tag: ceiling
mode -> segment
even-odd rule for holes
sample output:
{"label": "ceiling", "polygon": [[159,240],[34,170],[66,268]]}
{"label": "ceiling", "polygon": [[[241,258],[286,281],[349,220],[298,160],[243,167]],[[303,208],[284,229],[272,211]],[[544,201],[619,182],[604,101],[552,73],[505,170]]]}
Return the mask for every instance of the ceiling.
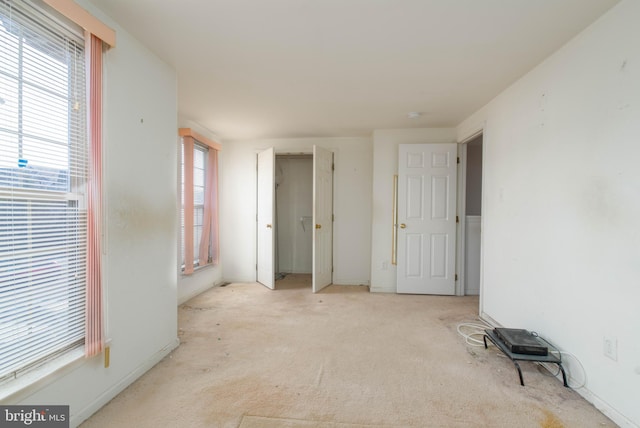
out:
{"label": "ceiling", "polygon": [[[617,0],[162,0],[90,0],[177,71],[179,115],[210,130],[224,141],[260,138],[367,136],[375,129],[455,126],[564,44],[615,4]],[[419,118],[409,119],[408,112],[420,112]]]}

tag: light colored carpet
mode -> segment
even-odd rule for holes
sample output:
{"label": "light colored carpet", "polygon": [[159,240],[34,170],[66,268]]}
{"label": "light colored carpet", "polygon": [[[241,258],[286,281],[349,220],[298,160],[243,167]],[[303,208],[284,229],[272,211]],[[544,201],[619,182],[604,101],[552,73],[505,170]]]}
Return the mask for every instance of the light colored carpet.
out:
{"label": "light colored carpet", "polygon": [[370,293],[365,286],[331,286],[318,294],[311,294],[309,277],[287,276],[274,292],[258,284],[232,284],[205,292],[178,308],[181,346],[83,424],[83,428],[104,427],[342,427],[357,426],[412,427],[597,427],[616,426],[571,389],[564,388],[558,379],[547,376],[533,363],[521,363],[526,387],[521,387],[513,364],[492,347],[487,350],[468,346],[455,330],[459,322],[475,320],[479,300],[475,297],[420,296]]}
{"label": "light colored carpet", "polygon": [[376,425],[347,424],[343,423],[325,422],[299,420],[276,418],[272,418],[253,416],[244,416],[239,427],[240,428],[391,428],[390,426]]}

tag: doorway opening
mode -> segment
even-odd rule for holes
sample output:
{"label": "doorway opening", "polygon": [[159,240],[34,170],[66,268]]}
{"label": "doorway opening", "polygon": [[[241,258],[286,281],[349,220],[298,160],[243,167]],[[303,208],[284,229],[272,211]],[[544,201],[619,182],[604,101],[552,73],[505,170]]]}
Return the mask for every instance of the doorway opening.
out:
{"label": "doorway opening", "polygon": [[[290,212],[288,207],[281,206],[280,211],[287,212],[292,220],[289,224],[296,229],[286,228],[280,239],[283,244],[277,244],[278,230],[276,207],[276,155],[273,146],[257,153],[256,244],[256,281],[271,289],[275,289],[276,273],[284,273],[295,268],[304,269],[304,256],[299,266],[294,265],[295,260],[286,256],[292,249],[285,244],[293,241],[284,238],[294,230],[304,227],[303,234],[293,233],[294,237],[298,234],[302,243],[306,239],[304,234],[310,229],[312,245],[311,289],[315,294],[332,283],[333,272],[332,257],[333,235],[333,152],[315,145],[311,156],[312,170],[312,186],[310,194],[307,186],[301,186],[299,195],[311,195],[312,207],[310,228],[307,212],[301,210]],[[286,180],[285,166],[282,162],[278,187],[283,186],[280,191],[280,200],[285,199],[285,182],[292,183],[295,179]],[[291,260],[291,265],[286,266],[286,260]],[[277,256],[277,250],[283,254]],[[292,157],[287,163],[292,163]]]}
{"label": "doorway opening", "polygon": [[276,282],[280,281],[289,282],[311,287],[312,265],[313,260],[312,231],[314,226],[313,221],[313,154],[277,154],[275,161],[275,265],[276,269],[275,278]]}
{"label": "doorway opening", "polygon": [[465,283],[464,285],[465,295],[478,295],[480,291],[480,262],[481,222],[482,208],[481,204],[482,196],[482,160],[483,138],[482,134],[465,144],[467,147],[466,165],[465,220]]}

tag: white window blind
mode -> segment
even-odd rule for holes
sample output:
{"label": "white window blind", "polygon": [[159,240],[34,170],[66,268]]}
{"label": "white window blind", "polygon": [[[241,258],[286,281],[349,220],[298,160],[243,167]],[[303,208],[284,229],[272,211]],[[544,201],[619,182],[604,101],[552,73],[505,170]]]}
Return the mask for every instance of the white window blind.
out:
{"label": "white window blind", "polygon": [[29,368],[84,343],[86,264],[86,216],[87,152],[84,41],[78,32],[24,1],[0,0],[0,379],[12,378]]}
{"label": "white window blind", "polygon": [[[193,171],[191,172],[193,176],[193,244],[194,258],[193,263],[195,268],[200,265],[198,255],[202,236],[204,213],[204,204],[206,188],[205,178],[207,173],[206,169],[208,152],[208,148],[199,144],[194,144],[193,151]],[[184,159],[184,143],[181,152],[182,154],[181,171],[182,177],[182,185],[181,232],[181,258],[182,268],[184,271],[185,265],[185,253],[184,249],[185,241],[184,237],[185,231],[184,213],[185,213],[184,189],[185,183],[184,176],[185,172]]]}
{"label": "white window blind", "polygon": [[[193,221],[194,229],[194,266],[200,266],[199,256],[199,250],[202,237],[204,214],[205,185],[206,167],[206,161],[208,153],[208,149],[195,143],[194,148],[194,161],[193,170],[194,180],[193,178],[194,189],[193,193],[194,197],[194,223]],[[204,260],[205,264],[208,261]]]}

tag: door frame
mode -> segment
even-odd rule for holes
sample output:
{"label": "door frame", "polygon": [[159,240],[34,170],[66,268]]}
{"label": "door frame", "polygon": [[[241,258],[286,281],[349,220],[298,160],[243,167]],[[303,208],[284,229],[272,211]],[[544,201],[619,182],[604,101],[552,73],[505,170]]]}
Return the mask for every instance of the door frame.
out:
{"label": "door frame", "polygon": [[[459,166],[456,160],[460,144],[453,142],[446,143],[410,143],[398,145],[398,178],[396,222],[406,222],[409,231],[402,232],[398,231],[396,281],[396,294],[419,294],[456,295],[458,284],[457,273],[457,237],[451,237],[452,233],[458,235],[458,224],[456,220],[458,212],[457,203]],[[446,198],[445,217],[433,218],[433,177],[444,177],[446,173],[447,182],[445,192]],[[409,242],[407,236],[420,234],[420,244],[423,254],[417,259],[420,266],[421,278],[407,276],[407,267],[413,253],[405,249]],[[401,206],[407,211],[407,202],[414,200],[409,197],[408,177],[417,177],[420,173],[420,201],[417,205],[420,211],[419,217],[410,217],[408,213],[401,212]],[[433,254],[444,254],[446,273],[441,277],[433,276]],[[403,156],[411,154],[412,147],[418,147],[414,151],[422,156],[422,165],[413,170],[403,160]],[[445,253],[434,253],[432,238],[434,233],[446,235]],[[446,154],[446,162],[442,165],[432,165],[435,153]],[[405,228],[405,224],[395,224],[396,230]],[[426,236],[428,250],[424,249],[424,240]],[[424,162],[425,153],[429,161]],[[448,184],[455,179],[456,183]]]}
{"label": "door frame", "polygon": [[[461,296],[465,296],[465,265],[466,243],[466,197],[467,155],[467,144],[481,135],[483,136],[482,155],[482,186],[483,192],[481,196],[481,206],[484,206],[485,171],[486,131],[484,122],[480,127],[458,142],[458,156],[460,160],[458,171],[457,196],[457,212],[458,218],[456,242],[457,251],[456,256],[456,270],[458,274],[458,281],[456,281],[456,295]],[[484,233],[481,231],[480,242],[480,273],[479,296],[479,313],[483,314],[483,261]],[[484,230],[484,214],[481,217],[481,230]]]}
{"label": "door frame", "polygon": [[[278,222],[277,195],[277,183],[276,188],[274,200],[275,213],[274,218],[274,222],[276,225],[276,234],[274,238],[275,246],[274,254],[275,266],[275,274],[277,278],[279,268],[279,251],[278,247],[279,241],[278,237],[279,227],[277,226]],[[277,169],[278,162],[278,158],[293,158],[310,159],[313,164],[313,154],[314,153],[298,152],[286,152],[280,153],[274,151],[275,164]],[[313,191],[313,183],[310,190]],[[312,165],[311,169],[313,169],[313,165]]]}
{"label": "door frame", "polygon": [[[255,281],[257,282],[258,272],[257,254],[258,248],[257,244],[258,240],[257,219],[258,214],[257,197],[257,185],[258,163],[257,154],[271,147],[274,149],[274,163],[278,156],[295,155],[299,155],[310,156],[313,161],[313,146],[309,149],[298,151],[294,151],[278,149],[274,146],[269,147],[256,150],[256,207],[255,205],[256,213],[256,234],[255,238],[256,246],[256,277]],[[335,190],[336,186],[335,179],[335,171],[333,171],[332,190],[332,212],[335,208]],[[332,227],[331,248],[332,267],[333,265],[333,259],[335,252],[335,241],[333,236],[335,232],[335,227]],[[336,150],[332,149],[325,149],[332,152],[333,156],[333,164],[336,165]],[[273,289],[276,289],[275,273],[274,275],[274,285]],[[275,189],[274,191],[274,205],[275,203]],[[274,223],[277,222],[277,218],[274,218]],[[277,232],[277,225],[276,227],[276,234]],[[333,272],[332,274],[332,280],[333,278]]]}

